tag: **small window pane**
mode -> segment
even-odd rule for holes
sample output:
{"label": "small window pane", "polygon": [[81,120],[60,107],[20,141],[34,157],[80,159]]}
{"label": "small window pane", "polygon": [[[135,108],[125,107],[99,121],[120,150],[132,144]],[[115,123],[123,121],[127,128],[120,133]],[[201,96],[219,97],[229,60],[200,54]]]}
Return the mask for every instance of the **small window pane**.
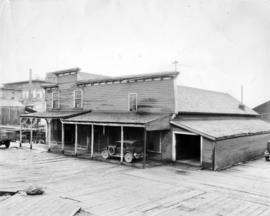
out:
{"label": "small window pane", "polygon": [[76,90],[78,91],[75,91],[75,108],[81,108],[82,106],[82,92],[80,90]]}

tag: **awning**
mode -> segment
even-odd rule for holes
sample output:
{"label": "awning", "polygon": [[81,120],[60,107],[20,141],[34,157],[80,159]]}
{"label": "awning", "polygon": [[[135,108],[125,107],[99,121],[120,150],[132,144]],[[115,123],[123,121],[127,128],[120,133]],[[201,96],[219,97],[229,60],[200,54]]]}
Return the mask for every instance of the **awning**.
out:
{"label": "awning", "polygon": [[208,118],[200,119],[186,119],[176,118],[171,121],[172,126],[173,125],[203,136],[208,138],[212,140],[220,140],[224,139],[259,134],[270,133],[270,124],[264,121],[257,118],[240,118],[232,119],[234,118],[226,119],[206,119]]}
{"label": "awning", "polygon": [[24,117],[31,118],[29,117],[36,118],[64,118],[62,119],[72,117],[83,114],[90,112],[92,111],[87,110],[89,111],[56,111],[42,112],[38,112],[26,114],[21,114],[20,117]]}
{"label": "awning", "polygon": [[98,111],[94,111],[88,113],[69,118],[64,119],[62,123],[69,124],[94,124],[98,125],[119,126],[129,126],[146,127],[147,130],[164,130],[170,128],[169,119],[170,121],[170,115],[168,114],[139,113],[131,112],[110,112]]}

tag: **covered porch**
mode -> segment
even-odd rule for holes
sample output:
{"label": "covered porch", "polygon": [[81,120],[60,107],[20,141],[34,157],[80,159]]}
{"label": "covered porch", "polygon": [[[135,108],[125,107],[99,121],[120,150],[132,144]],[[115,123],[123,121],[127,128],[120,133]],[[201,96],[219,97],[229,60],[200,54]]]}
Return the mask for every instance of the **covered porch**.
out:
{"label": "covered porch", "polygon": [[[162,131],[169,129],[169,115],[160,114],[138,113],[100,112],[96,111],[74,117],[68,118],[62,120],[62,138],[61,145],[55,146],[54,150],[60,152],[77,156],[129,165],[131,165],[127,158],[127,153],[132,153],[132,164],[144,167],[146,166],[146,161],[150,160],[148,146],[153,146],[156,141],[158,146],[160,146],[160,135]],[[107,151],[108,156],[104,156]],[[69,142],[71,140],[74,142]]]}

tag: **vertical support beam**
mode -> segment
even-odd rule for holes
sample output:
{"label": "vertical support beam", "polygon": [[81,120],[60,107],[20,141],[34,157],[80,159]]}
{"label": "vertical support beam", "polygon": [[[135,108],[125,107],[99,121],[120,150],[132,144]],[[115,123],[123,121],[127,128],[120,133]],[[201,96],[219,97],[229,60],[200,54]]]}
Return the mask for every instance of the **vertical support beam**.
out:
{"label": "vertical support beam", "polygon": [[20,141],[19,146],[22,147],[22,118],[20,118]]}
{"label": "vertical support beam", "polygon": [[33,141],[33,124],[32,126],[33,122],[33,118],[30,118],[30,149],[32,149]]}
{"label": "vertical support beam", "polygon": [[47,118],[47,134],[48,142],[47,140],[48,144],[48,150],[50,153],[51,149],[51,120],[53,120],[49,118],[48,120]]}
{"label": "vertical support beam", "polygon": [[74,152],[75,150],[75,156],[77,156],[78,141],[78,126],[79,125],[75,124],[75,147]]}
{"label": "vertical support beam", "polygon": [[65,140],[64,139],[65,134],[64,131],[65,133],[64,128],[64,124],[61,120],[62,126],[62,131],[61,129],[62,134],[61,139],[62,137],[62,142],[61,145],[62,143],[61,148],[62,153],[64,153],[64,144]]}
{"label": "vertical support beam", "polygon": [[203,157],[203,136],[200,136],[200,165],[202,166],[203,159],[202,155]]}
{"label": "vertical support beam", "polygon": [[176,136],[173,130],[172,132],[172,161],[174,161],[175,163],[176,159]]}
{"label": "vertical support beam", "polygon": [[91,128],[91,158],[93,158],[94,150],[94,126],[92,123]]}
{"label": "vertical support beam", "polygon": [[90,142],[90,138],[89,133],[87,130],[86,137],[87,135],[86,140],[86,146],[87,152],[89,152]]}
{"label": "vertical support beam", "polygon": [[123,159],[124,155],[122,154],[124,154],[123,150],[124,144],[124,129],[122,125],[121,128],[121,156],[120,154],[121,160],[120,159],[121,163],[123,163]]}
{"label": "vertical support beam", "polygon": [[143,158],[143,168],[145,168],[146,162],[146,155],[147,141],[147,132],[145,127],[144,129],[144,147],[143,151],[144,149]]}

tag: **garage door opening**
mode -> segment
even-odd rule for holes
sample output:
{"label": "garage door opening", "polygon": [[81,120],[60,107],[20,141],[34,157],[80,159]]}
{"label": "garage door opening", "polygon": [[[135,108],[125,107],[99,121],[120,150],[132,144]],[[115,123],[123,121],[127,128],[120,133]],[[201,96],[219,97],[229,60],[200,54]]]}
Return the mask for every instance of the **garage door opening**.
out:
{"label": "garage door opening", "polygon": [[176,146],[176,160],[183,161],[183,160],[196,163],[200,163],[201,153],[201,145],[200,136],[193,135],[179,134],[175,134]]}

